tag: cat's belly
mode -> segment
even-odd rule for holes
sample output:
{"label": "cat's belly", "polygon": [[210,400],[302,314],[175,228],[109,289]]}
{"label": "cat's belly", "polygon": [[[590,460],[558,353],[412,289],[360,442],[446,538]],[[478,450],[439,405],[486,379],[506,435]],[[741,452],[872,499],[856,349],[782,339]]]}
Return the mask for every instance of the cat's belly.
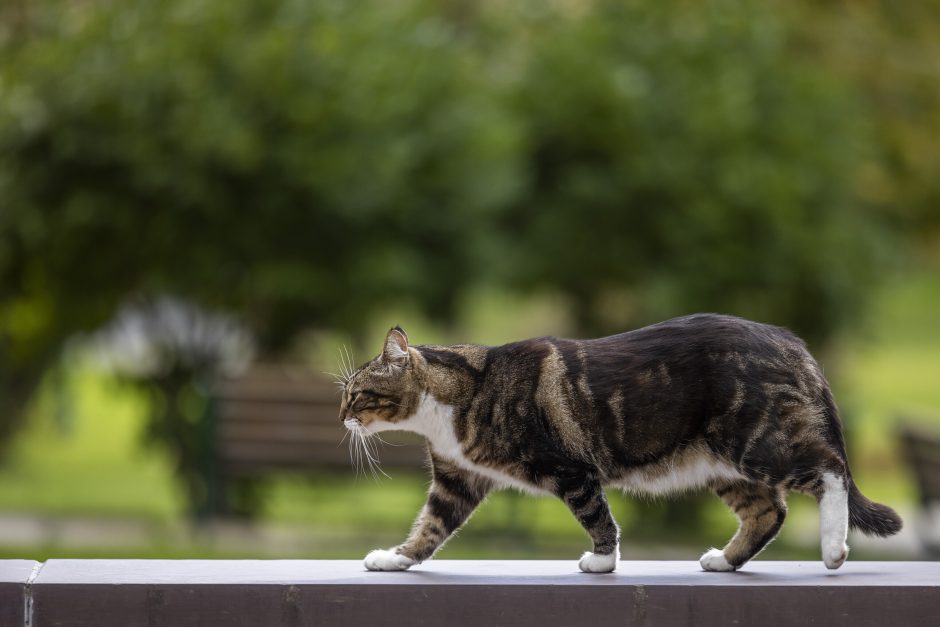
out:
{"label": "cat's belly", "polygon": [[523,480],[497,468],[475,463],[466,458],[461,451],[448,450],[443,452],[432,445],[436,453],[449,460],[465,470],[481,475],[493,481],[496,486],[514,488],[527,493],[545,495],[551,493],[547,490]]}
{"label": "cat's belly", "polygon": [[660,495],[701,488],[716,480],[734,481],[748,479],[729,463],[717,459],[712,455],[697,449],[688,449],[681,453],[670,456],[668,459],[628,471],[622,476],[610,482],[609,485],[635,493]]}

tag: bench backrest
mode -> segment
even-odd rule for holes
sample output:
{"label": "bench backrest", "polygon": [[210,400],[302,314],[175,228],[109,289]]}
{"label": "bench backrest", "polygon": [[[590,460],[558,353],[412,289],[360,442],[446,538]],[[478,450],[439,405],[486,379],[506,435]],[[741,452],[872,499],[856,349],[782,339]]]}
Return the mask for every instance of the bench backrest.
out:
{"label": "bench backrest", "polygon": [[[253,476],[279,470],[335,470],[354,472],[348,445],[349,436],[339,420],[340,393],[334,383],[307,373],[297,374],[284,368],[257,368],[243,376],[222,382],[213,390],[215,447],[219,473],[229,476]],[[421,469],[427,456],[422,438],[408,434],[386,433],[381,437],[392,445],[384,445],[373,438],[373,445],[379,449],[379,460],[383,468]]]}
{"label": "bench backrest", "polygon": [[918,485],[922,504],[926,507],[935,502],[940,503],[940,434],[907,424],[900,428],[900,437],[904,450],[905,455],[911,467]]}

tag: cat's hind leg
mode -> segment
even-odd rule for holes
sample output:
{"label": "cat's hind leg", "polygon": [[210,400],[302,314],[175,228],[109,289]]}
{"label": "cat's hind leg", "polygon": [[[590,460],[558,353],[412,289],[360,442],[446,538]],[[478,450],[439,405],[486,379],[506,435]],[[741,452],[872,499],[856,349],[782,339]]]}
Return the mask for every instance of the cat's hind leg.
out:
{"label": "cat's hind leg", "polygon": [[782,491],[761,484],[742,481],[735,481],[714,486],[714,491],[733,511],[740,521],[737,532],[723,549],[710,549],[700,559],[701,567],[707,571],[734,571],[756,555],[777,535],[784,521],[787,510]]}
{"label": "cat's hind leg", "polygon": [[845,477],[831,472],[823,472],[817,496],[820,510],[820,528],[822,557],[827,569],[837,569],[844,563],[848,555],[848,547],[846,543],[849,521],[848,494]]}
{"label": "cat's hind leg", "polygon": [[812,496],[818,501],[820,516],[820,536],[822,557],[827,569],[837,569],[847,560],[849,549],[846,542],[850,518],[849,511],[849,490],[850,480],[845,473],[844,466],[837,461],[827,465],[821,470],[817,468],[798,474],[799,479],[790,482],[790,489]]}

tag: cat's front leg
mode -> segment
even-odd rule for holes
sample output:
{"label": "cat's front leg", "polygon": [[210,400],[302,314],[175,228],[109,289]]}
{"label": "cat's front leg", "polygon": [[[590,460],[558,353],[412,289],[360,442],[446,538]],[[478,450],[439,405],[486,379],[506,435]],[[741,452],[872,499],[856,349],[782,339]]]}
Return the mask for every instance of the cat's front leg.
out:
{"label": "cat's front leg", "polygon": [[619,529],[611,514],[609,506],[600,483],[594,478],[582,476],[573,476],[557,479],[557,495],[563,500],[593,540],[593,552],[586,552],[579,561],[579,569],[588,573],[607,573],[615,570],[619,559]]}
{"label": "cat's front leg", "polygon": [[370,552],[363,561],[367,570],[378,571],[405,570],[411,566],[429,559],[466,520],[487,495],[493,485],[488,480],[468,473],[432,455],[433,478],[426,503],[419,514],[407,539],[402,545],[387,550],[379,549]]}

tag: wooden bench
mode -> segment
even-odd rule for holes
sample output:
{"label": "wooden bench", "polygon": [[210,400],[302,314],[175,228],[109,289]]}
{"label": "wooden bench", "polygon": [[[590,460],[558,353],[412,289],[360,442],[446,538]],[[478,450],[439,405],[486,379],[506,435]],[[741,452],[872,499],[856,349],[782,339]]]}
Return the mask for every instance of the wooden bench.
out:
{"label": "wooden bench", "polygon": [[919,525],[918,534],[925,550],[934,558],[940,557],[940,433],[913,424],[906,420],[898,431],[906,461],[912,472],[918,488],[919,498],[922,509],[923,519]]}
{"label": "wooden bench", "polygon": [[[224,492],[226,483],[233,480],[256,479],[275,473],[292,472],[298,473],[331,472],[354,475],[355,456],[350,456],[349,437],[339,419],[340,393],[335,383],[325,378],[283,367],[257,367],[240,377],[222,381],[211,392],[206,472],[209,491]],[[420,437],[402,433],[388,433],[381,436],[389,445],[373,440],[382,469],[424,471],[426,460],[426,446]],[[209,507],[208,515],[222,514],[218,507]],[[214,504],[224,503],[219,499],[209,499]]]}

